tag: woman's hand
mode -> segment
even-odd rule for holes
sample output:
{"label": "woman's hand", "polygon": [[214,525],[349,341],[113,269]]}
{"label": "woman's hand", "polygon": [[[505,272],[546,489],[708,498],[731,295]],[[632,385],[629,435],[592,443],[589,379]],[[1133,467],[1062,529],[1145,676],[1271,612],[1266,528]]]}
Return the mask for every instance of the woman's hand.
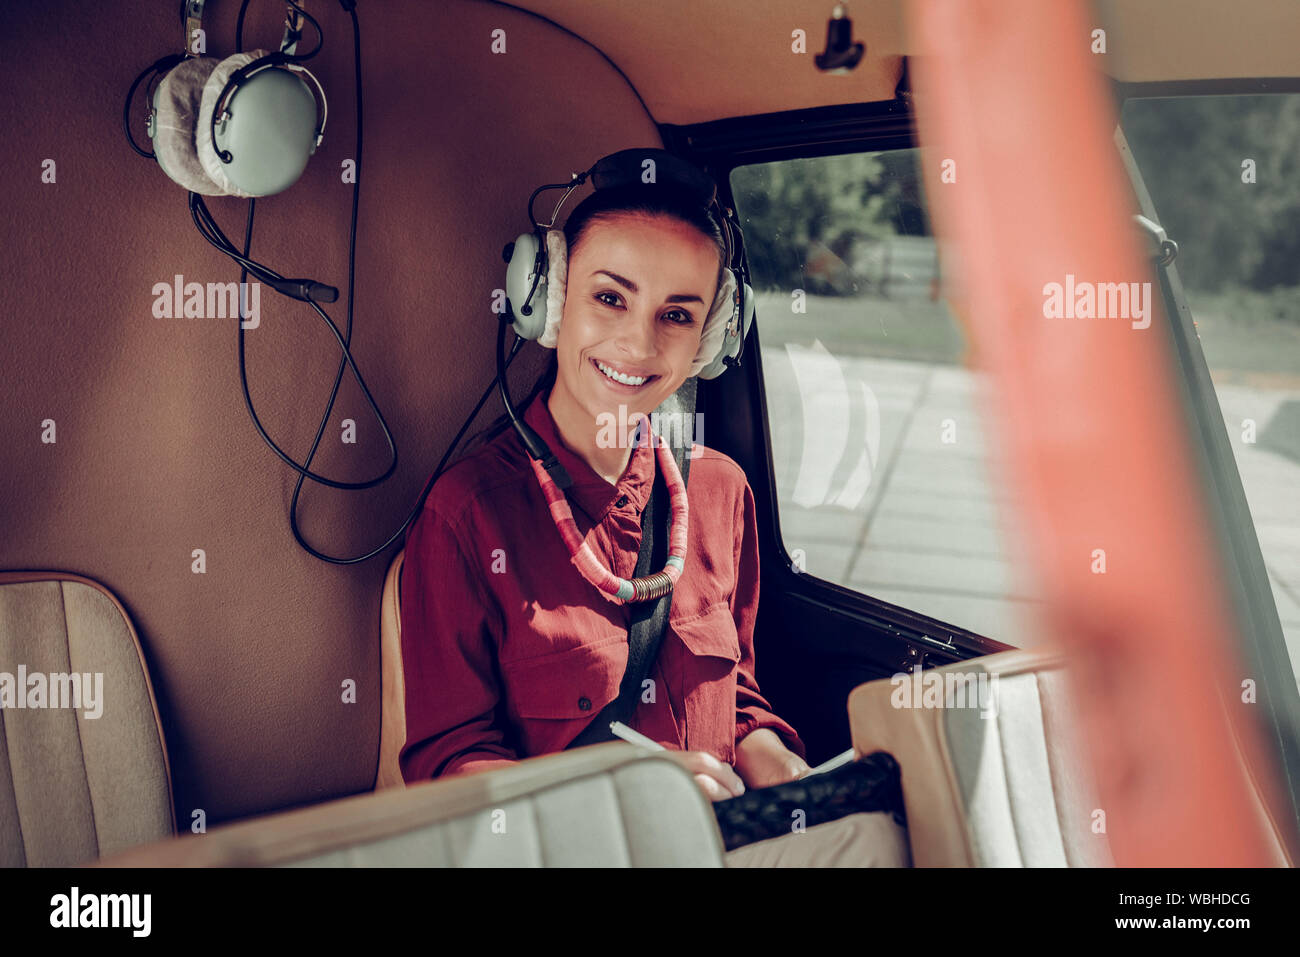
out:
{"label": "woman's hand", "polygon": [[665,755],[678,763],[693,774],[698,785],[706,797],[711,801],[726,800],[744,793],[745,786],[742,780],[730,766],[720,761],[713,755],[706,752],[694,751],[665,751]]}
{"label": "woman's hand", "polygon": [[787,748],[776,733],[769,728],[759,728],[744,737],[736,746],[735,769],[749,787],[762,788],[795,780],[810,770],[810,766],[798,755]]}

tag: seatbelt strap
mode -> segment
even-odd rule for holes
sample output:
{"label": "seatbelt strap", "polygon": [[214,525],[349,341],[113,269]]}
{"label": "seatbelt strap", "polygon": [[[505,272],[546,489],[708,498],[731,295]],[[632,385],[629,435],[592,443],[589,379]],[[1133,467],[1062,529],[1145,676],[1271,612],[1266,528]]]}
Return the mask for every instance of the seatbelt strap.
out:
{"label": "seatbelt strap", "polygon": [[[608,726],[615,721],[628,724],[639,702],[643,683],[653,667],[666,629],[673,592],[657,600],[634,603],[630,607],[629,646],[628,663],[617,698],[606,706],[565,749],[570,749],[617,739]],[[663,567],[667,561],[668,529],[658,527],[670,512],[668,492],[657,466],[652,489],[641,517],[642,536],[634,577],[641,577]],[[688,481],[690,461],[689,448],[685,442],[679,442],[672,451],[685,485]]]}

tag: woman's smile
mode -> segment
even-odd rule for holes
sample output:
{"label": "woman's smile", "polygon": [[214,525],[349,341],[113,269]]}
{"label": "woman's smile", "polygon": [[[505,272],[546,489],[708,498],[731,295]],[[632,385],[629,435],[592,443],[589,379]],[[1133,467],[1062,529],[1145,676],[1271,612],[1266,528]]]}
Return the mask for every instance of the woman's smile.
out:
{"label": "woman's smile", "polygon": [[660,378],[658,374],[635,374],[635,370],[629,369],[621,365],[592,358],[589,363],[595,374],[606,387],[621,395],[634,394]]}

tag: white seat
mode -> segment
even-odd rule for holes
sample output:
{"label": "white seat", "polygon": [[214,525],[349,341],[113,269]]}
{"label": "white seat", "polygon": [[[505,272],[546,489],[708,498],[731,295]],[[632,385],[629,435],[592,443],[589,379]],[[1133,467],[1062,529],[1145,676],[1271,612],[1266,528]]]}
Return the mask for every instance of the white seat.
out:
{"label": "white seat", "polygon": [[[1015,650],[949,664],[921,674],[988,675],[996,716],[981,717],[981,708],[896,707],[892,699],[896,686],[889,678],[866,683],[849,694],[849,711],[853,745],[862,753],[886,750],[899,762],[913,858],[916,866],[1114,866],[1107,835],[1094,825],[1098,805],[1081,736],[1077,732],[1063,657],[1049,652]],[[1256,816],[1270,840],[1274,866],[1292,866],[1281,839],[1269,821],[1252,781],[1252,806],[1245,811]],[[1248,773],[1238,751],[1239,771]]]}
{"label": "white seat", "polygon": [[723,867],[723,847],[713,811],[689,772],[674,762],[620,741],[530,759],[490,772],[449,777],[365,794],[221,827],[202,835],[188,835],[132,850],[100,862],[103,866],[635,866]]}

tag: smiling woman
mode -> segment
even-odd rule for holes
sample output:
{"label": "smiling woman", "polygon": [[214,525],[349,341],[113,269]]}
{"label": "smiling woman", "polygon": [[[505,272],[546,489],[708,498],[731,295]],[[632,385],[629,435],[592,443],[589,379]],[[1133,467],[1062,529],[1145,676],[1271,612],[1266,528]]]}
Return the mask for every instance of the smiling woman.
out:
{"label": "smiling woman", "polygon": [[[805,747],[794,728],[774,712],[756,684],[753,639],[759,584],[756,508],[745,474],[730,457],[697,444],[692,447],[689,496],[666,450],[608,427],[609,420],[637,424],[716,358],[733,311],[735,288],[723,228],[700,202],[667,185],[600,187],[570,213],[562,234],[546,236],[549,263],[545,326],[536,341],[556,351],[555,361],[529,397],[521,418],[547,445],[573,482],[560,491],[504,420],[435,483],[407,539],[401,603],[407,738],[398,762],[407,781],[497,769],[521,759],[563,750],[617,697],[629,661],[630,605],[648,596],[628,587],[640,551],[642,514],[660,470],[674,504],[669,562],[676,572],[666,632],[628,724],[692,773],[701,791],[713,802],[794,779],[807,771]],[[803,864],[819,848],[832,858],[847,848],[844,826],[866,827],[873,850],[853,862],[906,863],[903,832],[886,814],[852,816],[776,842],[798,843]],[[794,863],[784,844],[728,863]],[[610,593],[610,574],[626,589]]]}
{"label": "smiling woman", "polygon": [[[717,354],[725,333],[725,322],[706,322],[731,295],[731,286],[724,285],[726,245],[718,225],[706,208],[672,187],[623,186],[596,190],[575,208],[564,224],[560,287],[552,294],[564,307],[549,318],[537,342],[557,352],[520,407],[527,408],[538,395],[553,392],[561,361],[574,374],[585,363],[603,389],[607,384],[625,412],[617,421],[635,423],[634,410],[651,413],[688,378],[698,374]],[[658,318],[650,327],[657,347],[661,341],[676,367],[682,365],[680,354],[691,344],[685,371],[679,378],[663,356],[647,362],[645,342],[627,338],[628,322],[624,322],[619,343],[608,340],[617,318],[651,307]],[[578,409],[608,406],[609,393],[576,394],[565,385],[562,401],[579,402]],[[466,445],[469,452],[497,436],[509,426],[509,417],[503,414]],[[599,350],[580,356],[579,339],[603,333]],[[560,317],[575,316],[563,345],[559,344]],[[569,381],[590,383],[587,375],[573,375]],[[592,413],[584,430],[594,435]],[[666,327],[660,339],[658,325]],[[601,373],[602,364],[612,375]]]}
{"label": "smiling woman", "polygon": [[561,326],[557,338],[558,377],[547,404],[562,434],[571,440],[602,477],[615,482],[627,464],[630,451],[625,441],[614,448],[601,448],[594,425],[601,414],[627,406],[626,418],[634,422],[638,413],[649,414],[711,358],[702,339],[705,323],[722,283],[725,250],[718,228],[706,212],[671,194],[657,199],[636,188],[597,191],[575,210],[565,227],[568,250],[568,278]]}

